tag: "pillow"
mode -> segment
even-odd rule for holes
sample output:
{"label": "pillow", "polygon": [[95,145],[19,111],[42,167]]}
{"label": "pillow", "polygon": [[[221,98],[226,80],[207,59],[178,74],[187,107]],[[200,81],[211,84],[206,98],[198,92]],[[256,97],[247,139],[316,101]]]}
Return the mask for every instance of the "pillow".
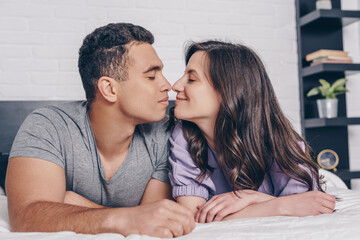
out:
{"label": "pillow", "polygon": [[0,190],[0,195],[5,195],[4,191],[5,187],[5,179],[8,162],[8,159],[9,155],[5,153],[0,153]]}
{"label": "pillow", "polygon": [[345,189],[348,189],[347,185],[342,181],[342,179],[333,173],[324,169],[320,168],[319,170],[319,174],[324,176],[324,179],[323,179],[325,183],[324,184],[325,186],[323,187],[333,187]]}

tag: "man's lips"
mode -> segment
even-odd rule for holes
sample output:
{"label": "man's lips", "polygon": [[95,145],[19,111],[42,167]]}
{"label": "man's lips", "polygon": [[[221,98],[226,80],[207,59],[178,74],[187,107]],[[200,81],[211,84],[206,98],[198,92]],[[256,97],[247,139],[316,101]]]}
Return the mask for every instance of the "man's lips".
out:
{"label": "man's lips", "polygon": [[159,101],[159,103],[160,103],[167,106],[169,105],[169,100],[168,102],[169,98],[170,97],[165,97],[165,98]]}
{"label": "man's lips", "polygon": [[160,102],[168,102],[169,98],[170,97],[165,97],[165,98],[159,101]]}

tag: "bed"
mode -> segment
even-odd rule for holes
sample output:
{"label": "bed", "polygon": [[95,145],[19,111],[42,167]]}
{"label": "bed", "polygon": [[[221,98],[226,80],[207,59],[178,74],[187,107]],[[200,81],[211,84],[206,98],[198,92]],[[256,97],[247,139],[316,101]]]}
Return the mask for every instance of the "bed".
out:
{"label": "bed", "polygon": [[[180,239],[277,239],[360,239],[360,191],[349,190],[339,177],[327,171],[321,169],[321,174],[325,176],[326,184],[326,192],[334,195],[340,199],[336,204],[336,210],[333,214],[305,217],[274,217],[241,219],[197,225],[193,232],[188,235],[180,237]],[[0,152],[1,161],[0,170],[2,185],[4,180],[7,161],[7,154],[11,148],[11,144],[18,128],[29,112],[38,107],[50,104],[56,104],[59,102],[44,102],[40,101],[26,102],[3,102],[0,102]],[[136,235],[132,235],[125,237],[119,234],[110,233],[93,235],[83,234],[79,234],[72,232],[40,233],[36,232],[28,233],[23,233],[11,232],[8,216],[7,205],[7,198],[2,188],[0,188],[0,239],[14,239],[18,240],[25,239],[116,239],[158,239],[152,237]]]}

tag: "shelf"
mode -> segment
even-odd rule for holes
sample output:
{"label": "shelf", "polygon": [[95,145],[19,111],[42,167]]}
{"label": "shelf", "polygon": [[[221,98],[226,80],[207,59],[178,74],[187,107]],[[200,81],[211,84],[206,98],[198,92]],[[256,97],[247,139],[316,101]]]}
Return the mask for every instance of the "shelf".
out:
{"label": "shelf", "polygon": [[325,27],[329,26],[333,28],[334,27],[342,27],[357,21],[360,20],[360,12],[358,11],[344,11],[339,9],[325,10],[321,9],[323,10],[316,10],[309,13],[300,18],[300,25],[301,27],[310,25],[310,24],[315,26],[318,27]]}
{"label": "shelf", "polygon": [[321,49],[344,50],[343,35],[343,27],[356,22],[360,22],[360,10],[341,10],[341,4],[342,0],[331,0],[333,9],[316,9],[315,0],[295,0],[296,8],[296,23],[298,50],[298,60],[300,95],[301,125],[302,134],[310,144],[314,152],[319,152],[324,149],[335,149],[338,154],[340,161],[338,167],[338,171],[334,173],[345,181],[349,188],[351,185],[350,180],[356,178],[360,178],[360,171],[350,171],[349,139],[349,131],[348,126],[352,125],[356,125],[360,126],[360,116],[352,118],[346,117],[346,99],[345,95],[340,96],[338,104],[339,112],[340,117],[328,119],[324,118],[306,118],[306,116],[318,117],[317,112],[316,101],[309,101],[304,93],[313,87],[314,82],[320,78],[324,78],[332,82],[336,79],[346,77],[352,74],[360,73],[360,62],[352,63],[324,63],[311,66],[309,62],[306,62],[306,55],[313,52]]}
{"label": "shelf", "polygon": [[333,173],[340,177],[343,181],[346,181],[357,178],[360,178],[360,171],[341,170],[337,170],[339,171],[333,172]]}
{"label": "shelf", "polygon": [[302,69],[302,73],[303,77],[305,77],[313,75],[324,72],[346,72],[346,74],[351,74],[351,72],[353,72],[360,71],[360,64],[356,63],[350,64],[340,64],[328,63],[324,63],[322,64],[318,64],[314,66],[312,66],[306,67]]}
{"label": "shelf", "polygon": [[304,124],[305,128],[328,127],[334,127],[343,126],[360,124],[360,118],[353,118],[339,117],[337,118],[319,118],[305,119]]}

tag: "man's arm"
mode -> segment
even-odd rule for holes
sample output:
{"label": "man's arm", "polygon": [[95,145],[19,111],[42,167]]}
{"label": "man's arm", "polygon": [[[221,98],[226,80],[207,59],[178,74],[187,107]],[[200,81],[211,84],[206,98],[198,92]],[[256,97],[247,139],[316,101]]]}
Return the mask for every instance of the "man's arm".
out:
{"label": "man's arm", "polygon": [[6,188],[8,196],[8,206],[10,223],[13,231],[44,231],[48,232],[57,231],[72,231],[80,233],[93,233],[111,232],[120,233],[124,235],[135,234],[143,234],[161,237],[168,237],[179,236],[191,232],[195,225],[193,219],[189,210],[172,201],[164,200],[131,208],[118,208],[114,209],[108,208],[97,209],[65,204],[63,203],[65,195],[65,177],[64,170],[59,166],[53,163],[40,159],[32,158],[17,157],[10,159],[8,169],[6,183]]}
{"label": "man's arm", "polygon": [[[143,195],[140,205],[155,202],[164,199],[168,199],[173,200],[172,196],[171,195],[171,187],[169,183],[167,183],[160,181],[156,179],[151,179],[148,184]],[[84,207],[95,208],[104,208],[104,206],[97,204],[90,200],[72,191],[66,191],[64,201],[64,203],[80,206]]]}
{"label": "man's arm", "polygon": [[148,184],[143,195],[140,205],[144,204],[159,201],[157,200],[168,199],[172,200],[173,199],[171,193],[171,185],[168,183],[155,179],[151,179]]}
{"label": "man's arm", "polygon": [[64,203],[73,205],[85,207],[92,208],[105,208],[105,206],[100,205],[78,194],[72,191],[66,191],[64,199]]}

